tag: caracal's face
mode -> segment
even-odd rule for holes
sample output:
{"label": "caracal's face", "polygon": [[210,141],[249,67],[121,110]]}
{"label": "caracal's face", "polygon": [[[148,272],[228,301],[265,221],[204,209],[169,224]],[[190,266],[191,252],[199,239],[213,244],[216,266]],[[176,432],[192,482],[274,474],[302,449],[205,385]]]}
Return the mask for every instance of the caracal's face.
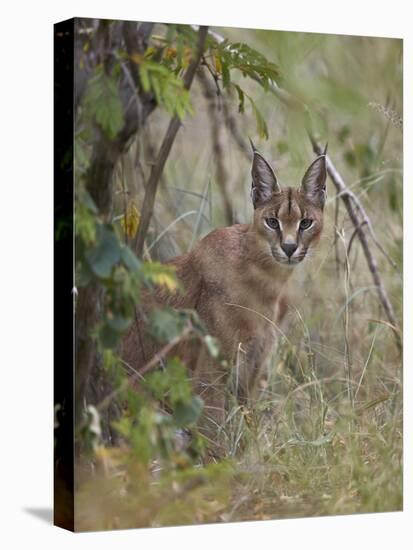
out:
{"label": "caracal's face", "polygon": [[255,210],[254,225],[257,231],[268,243],[268,248],[277,263],[287,266],[293,266],[301,262],[306,258],[308,251],[318,243],[323,227],[323,212],[317,205],[310,201],[304,193],[292,188],[283,188],[280,192],[274,193],[270,200],[263,206]]}
{"label": "caracal's face", "polygon": [[252,184],[251,195],[255,211],[254,218],[254,228],[268,245],[267,251],[277,263],[287,266],[293,266],[303,261],[311,248],[317,244],[321,234],[323,222],[323,210],[325,201],[327,168],[326,151],[315,159],[306,170],[299,188],[285,187],[280,186],[270,164],[263,157],[253,146]]}

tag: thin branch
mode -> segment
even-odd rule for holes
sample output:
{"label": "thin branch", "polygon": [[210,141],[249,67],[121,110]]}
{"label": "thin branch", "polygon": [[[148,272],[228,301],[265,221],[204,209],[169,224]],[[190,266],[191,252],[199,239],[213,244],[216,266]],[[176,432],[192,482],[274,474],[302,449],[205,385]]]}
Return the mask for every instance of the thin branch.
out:
{"label": "thin branch", "polygon": [[137,64],[133,60],[133,56],[137,54],[142,55],[146,49],[155,23],[150,23],[146,22],[140,23],[138,28],[137,23],[132,21],[125,21],[123,24],[123,37],[125,41],[126,49],[129,57],[128,61],[130,73],[131,73],[136,89],[141,90],[139,75]]}
{"label": "thin branch", "polygon": [[250,145],[241,132],[238,127],[237,122],[235,117],[231,111],[227,101],[223,97],[222,106],[223,106],[224,122],[226,126],[233,138],[240,151],[240,152],[244,154],[246,158],[251,159],[251,149]]}
{"label": "thin branch", "polygon": [[217,75],[212,69],[211,67],[206,60],[205,56],[203,56],[202,59],[202,65],[206,67],[208,71],[211,75],[214,81],[215,85],[215,95],[217,96],[221,96],[222,94],[221,89],[219,83],[219,79]]}
{"label": "thin branch", "polygon": [[127,389],[130,384],[136,379],[142,379],[147,373],[155,368],[170,352],[175,347],[180,343],[187,339],[192,330],[192,326],[190,325],[184,329],[182,333],[171,340],[157,353],[140,369],[132,375],[125,378],[119,386],[105,397],[96,407],[97,411],[99,412],[103,410],[118,396]]}
{"label": "thin branch", "polygon": [[[327,170],[331,180],[338,191],[342,193],[342,199],[345,205],[350,218],[354,225],[358,230],[357,235],[359,239],[370,271],[382,304],[389,322],[396,327],[398,326],[392,305],[389,299],[378,268],[376,260],[370,248],[365,230],[362,224],[365,220],[360,220],[354,205],[353,195],[346,192],[346,184],[332,162],[329,156],[326,156]],[[312,135],[310,136],[315,154],[322,154],[323,148],[316,141]],[[402,343],[399,332],[395,332],[396,345],[401,353],[402,350]],[[364,209],[361,210],[357,208],[361,213]]]}
{"label": "thin branch", "polygon": [[356,206],[360,213],[363,219],[363,223],[366,224],[369,230],[372,240],[394,269],[397,269],[397,265],[388,254],[383,247],[379,241],[375,233],[372,223],[360,201],[357,196],[353,193],[351,193],[351,197]]}
{"label": "thin branch", "polygon": [[351,248],[355,238],[357,236],[358,232],[362,226],[366,225],[367,222],[364,219],[355,229],[349,241],[349,243],[347,249],[347,256],[351,255],[350,254]]}
{"label": "thin branch", "polygon": [[142,376],[149,372],[151,370],[162,360],[166,357],[171,350],[188,337],[192,330],[192,325],[190,325],[183,330],[182,334],[170,340],[159,352],[154,355],[150,361],[139,370],[139,375]]}
{"label": "thin branch", "polygon": [[[142,256],[146,235],[148,230],[154,207],[155,199],[159,181],[176,136],[181,124],[179,117],[176,114],[171,120],[163,141],[156,161],[153,167],[146,187],[145,194],[141,211],[141,217],[136,240],[136,253],[138,257]],[[202,26],[199,31],[197,50],[195,57],[190,64],[184,78],[184,88],[189,90],[191,86],[203,52],[208,31],[208,27]]]}
{"label": "thin branch", "polygon": [[211,129],[215,164],[216,179],[224,204],[225,216],[228,224],[233,224],[233,212],[232,203],[228,186],[229,174],[225,163],[224,154],[226,149],[222,133],[221,116],[218,120],[218,115],[217,94],[214,87],[210,82],[204,72],[200,71],[198,76],[202,87],[203,94],[207,102],[207,104]]}
{"label": "thin branch", "polygon": [[[339,211],[339,207],[340,203],[338,199],[338,192],[336,192],[335,203],[334,227],[334,243],[333,243],[335,251],[335,258],[337,277],[339,276],[340,270],[340,258],[338,246],[338,231]],[[346,254],[349,254],[349,250],[348,253]]]}

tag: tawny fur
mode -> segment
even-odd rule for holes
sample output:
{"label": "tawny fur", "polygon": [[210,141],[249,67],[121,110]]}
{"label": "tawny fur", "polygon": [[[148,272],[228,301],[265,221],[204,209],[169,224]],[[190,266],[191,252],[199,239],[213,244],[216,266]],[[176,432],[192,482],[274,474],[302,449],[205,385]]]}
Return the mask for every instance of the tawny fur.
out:
{"label": "tawny fur", "polygon": [[[237,395],[240,402],[245,402],[249,396],[253,396],[261,370],[277,335],[277,327],[285,314],[288,306],[286,295],[288,280],[292,272],[292,266],[304,259],[308,250],[318,242],[322,229],[322,202],[314,199],[315,184],[323,183],[323,177],[311,182],[311,189],[304,188],[304,180],[300,190],[277,187],[275,177],[271,193],[261,202],[256,203],[252,224],[239,224],[214,230],[200,241],[190,253],[172,259],[168,264],[175,266],[177,276],[184,290],[176,293],[169,293],[159,287],[155,292],[143,294],[141,306],[144,312],[161,305],[196,310],[208,332],[219,340],[221,353],[231,365],[237,364]],[[221,424],[225,414],[225,388],[229,372],[217,362],[212,360],[197,340],[183,344],[173,352],[183,357],[193,379],[195,391],[204,398],[207,416],[214,424]],[[137,312],[137,320],[125,338],[123,345],[123,359],[137,371],[151,359],[158,349],[157,344],[146,333],[141,310]],[[282,251],[281,244],[294,238],[298,248],[290,263]],[[281,225],[278,231],[270,230],[264,221],[269,218],[276,218]],[[304,231],[299,230],[300,219],[312,219],[311,229]]]}

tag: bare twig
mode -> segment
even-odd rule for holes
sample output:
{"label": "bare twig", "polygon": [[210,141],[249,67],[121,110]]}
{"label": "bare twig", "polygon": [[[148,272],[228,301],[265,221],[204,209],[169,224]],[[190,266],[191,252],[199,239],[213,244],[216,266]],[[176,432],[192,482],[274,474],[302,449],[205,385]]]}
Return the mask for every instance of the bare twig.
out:
{"label": "bare twig", "polygon": [[338,229],[339,211],[339,207],[340,203],[338,199],[338,193],[336,193],[335,204],[334,228],[334,241],[333,245],[335,250],[335,254],[336,270],[337,276],[339,276],[340,270],[340,258],[338,246]]}
{"label": "bare twig", "polygon": [[[371,224],[363,208],[357,208],[359,212],[364,212],[365,219],[360,220],[355,207],[353,194],[347,192],[345,183],[340,174],[335,167],[328,155],[326,158],[327,164],[327,171],[331,180],[338,191],[342,193],[341,196],[353,225],[358,229],[357,234],[361,244],[364,254],[381,302],[389,321],[393,326],[398,327],[393,308],[386,291],[378,268],[376,260],[370,248],[363,223],[367,217],[366,223]],[[322,147],[316,141],[312,135],[310,135],[314,150],[316,154],[322,154]],[[402,344],[399,332],[395,332],[396,345],[401,353],[402,348]]]}
{"label": "bare twig", "polygon": [[220,96],[222,92],[221,91],[219,84],[219,79],[217,75],[212,69],[208,63],[205,58],[205,56],[202,56],[202,65],[206,67],[208,71],[211,75],[215,83],[215,95]]}
{"label": "bare twig", "polygon": [[347,247],[347,256],[351,255],[350,254],[351,248],[355,238],[360,228],[361,227],[367,223],[364,219],[355,229],[349,241],[349,243]]}
{"label": "bare twig", "polygon": [[228,224],[233,224],[233,212],[230,194],[228,190],[228,183],[229,177],[224,158],[225,146],[223,139],[221,122],[218,118],[217,94],[214,87],[210,82],[203,71],[199,71],[199,80],[201,83],[204,96],[207,102],[212,135],[214,158],[216,169],[216,179],[224,204],[225,216]]}
{"label": "bare twig", "polygon": [[370,219],[367,214],[361,202],[355,194],[351,192],[350,196],[355,205],[359,211],[362,218],[362,223],[366,225],[369,230],[371,237],[373,241],[380,251],[385,257],[392,266],[393,268],[397,269],[397,266],[382,246],[377,237]]}
{"label": "bare twig", "polygon": [[[141,210],[141,217],[136,240],[136,253],[140,258],[142,255],[145,238],[148,230],[153,211],[155,199],[159,181],[176,136],[181,124],[179,117],[176,114],[171,120],[163,141],[156,161],[153,167],[146,187],[144,199]],[[208,31],[208,27],[202,26],[199,31],[197,51],[184,76],[184,88],[189,90],[191,86],[203,52]]]}
{"label": "bare twig", "polygon": [[224,117],[224,121],[226,126],[233,138],[240,151],[249,159],[251,158],[251,149],[250,145],[241,132],[238,127],[236,119],[232,113],[225,98],[223,96],[222,100],[222,104]]}
{"label": "bare twig", "polygon": [[175,347],[180,343],[187,339],[192,330],[192,326],[190,325],[183,330],[181,334],[172,339],[158,352],[138,371],[124,379],[122,383],[114,390],[110,393],[98,404],[96,408],[99,412],[103,410],[118,396],[136,379],[142,379],[144,375],[156,367],[170,352]]}
{"label": "bare twig", "polygon": [[137,31],[137,23],[132,21],[125,21],[123,24],[123,36],[125,41],[127,53],[129,57],[128,61],[129,65],[129,69],[136,87],[139,91],[141,88],[138,68],[137,64],[133,62],[133,57],[136,53],[141,55],[145,50],[154,26],[154,24],[146,22],[140,23]]}
{"label": "bare twig", "polygon": [[182,334],[172,339],[158,352],[154,355],[150,361],[139,370],[139,374],[142,376],[154,368],[161,360],[165,358],[172,349],[177,345],[183,341],[188,337],[192,330],[192,326],[190,325],[183,330]]}

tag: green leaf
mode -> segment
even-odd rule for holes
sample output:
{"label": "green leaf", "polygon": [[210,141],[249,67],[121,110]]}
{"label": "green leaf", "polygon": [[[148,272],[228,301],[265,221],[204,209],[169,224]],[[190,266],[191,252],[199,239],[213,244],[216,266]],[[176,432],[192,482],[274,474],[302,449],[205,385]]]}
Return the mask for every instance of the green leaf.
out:
{"label": "green leaf", "polygon": [[178,403],[184,402],[186,403],[190,401],[192,397],[192,389],[185,366],[178,358],[174,358],[167,361],[166,369],[155,371],[147,376],[144,383],[146,387],[154,396],[157,400],[166,400],[170,403],[172,408]]}
{"label": "green leaf", "polygon": [[119,261],[121,252],[120,244],[118,239],[114,232],[108,226],[102,225],[97,226],[96,244],[85,253],[85,258],[92,271],[100,278],[107,278],[110,276],[113,266]]}
{"label": "green leaf", "polygon": [[79,261],[77,266],[76,273],[76,286],[80,287],[85,286],[86,286],[90,283],[93,278],[93,273],[86,263],[82,261]]}
{"label": "green leaf", "polygon": [[203,408],[203,400],[198,396],[194,396],[189,403],[183,402],[178,402],[175,407],[173,414],[173,417],[178,427],[186,427],[195,424],[202,412]]}
{"label": "green leaf", "polygon": [[269,61],[258,51],[243,43],[232,43],[225,41],[220,44],[215,44],[214,53],[219,59],[221,63],[223,84],[224,88],[228,88],[230,83],[230,69],[238,69],[244,77],[249,77],[257,81],[266,91],[269,85],[279,77],[279,70],[277,65]]}
{"label": "green leaf", "polygon": [[168,396],[173,408],[178,402],[189,402],[192,397],[192,389],[190,381],[187,374],[187,370],[184,364],[180,360],[180,359],[176,357],[168,361],[167,366],[164,372],[164,377],[166,373],[166,379],[165,383],[168,390]]}
{"label": "green leaf", "polygon": [[152,335],[159,341],[169,341],[180,336],[180,335],[187,324],[187,315],[183,312],[178,311],[170,308],[165,309],[158,309],[153,311],[150,315],[150,319],[149,328]]}
{"label": "green leaf", "polygon": [[90,194],[87,190],[83,190],[82,194],[81,195],[80,200],[86,207],[89,210],[93,213],[97,215],[98,213],[98,209],[95,203]]}
{"label": "green leaf", "polygon": [[100,327],[98,331],[98,336],[99,342],[103,348],[110,349],[114,349],[118,344],[120,338],[120,334],[118,330],[115,330],[108,325],[109,324],[104,323]]}
{"label": "green leaf", "polygon": [[113,76],[106,73],[101,66],[98,66],[93,77],[89,81],[85,96],[84,103],[87,111],[91,114],[107,136],[111,139],[115,138],[124,123],[122,102],[120,98],[117,81]]}
{"label": "green leaf", "polygon": [[96,215],[87,205],[87,203],[83,202],[82,199],[77,201],[76,207],[75,224],[75,230],[76,236],[80,242],[82,242],[86,245],[91,245],[95,242],[97,229],[96,224]]}
{"label": "green leaf", "polygon": [[169,292],[175,292],[179,287],[179,282],[176,277],[176,268],[172,265],[162,264],[159,262],[153,261],[155,262],[146,262],[142,264],[142,273],[144,277],[148,282],[161,286],[165,287]]}
{"label": "green leaf", "polygon": [[[167,111],[170,115],[177,115],[181,120],[186,113],[192,113],[192,109],[189,92],[185,88],[181,79],[173,71],[163,64],[152,61],[146,58],[139,66],[139,72],[141,84],[145,92],[152,92],[155,96],[157,103]],[[179,42],[178,43],[177,53],[179,64],[182,54]]]}
{"label": "green leaf", "polygon": [[145,92],[149,92],[150,90],[150,84],[148,72],[148,65],[144,63],[141,63],[139,67],[139,72],[140,80],[142,87]]}
{"label": "green leaf", "polygon": [[208,351],[213,358],[217,358],[219,354],[219,344],[217,339],[212,336],[208,334],[204,337],[204,341],[207,347]]}
{"label": "green leaf", "polygon": [[243,91],[239,86],[235,84],[235,86],[238,96],[239,101],[238,110],[240,113],[244,113],[245,107],[244,108],[245,95]]}
{"label": "green leaf", "polygon": [[131,323],[131,319],[126,318],[123,316],[118,314],[111,318],[107,320],[107,324],[109,328],[117,332],[121,333],[125,331],[130,325]]}
{"label": "green leaf", "polygon": [[231,83],[231,80],[229,66],[225,58],[221,58],[222,75],[223,85],[224,89],[228,89]]}
{"label": "green leaf", "polygon": [[269,135],[268,134],[268,128],[266,123],[261,113],[257,107],[255,103],[250,96],[247,96],[249,100],[252,107],[255,118],[256,119],[257,129],[259,136],[264,139],[268,139]]}
{"label": "green leaf", "polygon": [[128,438],[132,429],[132,424],[130,419],[126,417],[122,417],[118,420],[113,422],[112,424],[119,433],[126,438]]}
{"label": "green leaf", "polygon": [[140,268],[141,264],[141,263],[136,256],[129,247],[125,246],[122,246],[120,254],[120,258],[123,264],[130,270],[134,272],[138,272]]}
{"label": "green leaf", "polygon": [[259,134],[261,138],[268,139],[268,128],[266,123],[262,115],[251,96],[250,96],[236,84],[233,84],[237,92],[239,101],[239,111],[244,113],[245,107],[244,109],[245,97],[249,100],[256,120],[258,135]]}

